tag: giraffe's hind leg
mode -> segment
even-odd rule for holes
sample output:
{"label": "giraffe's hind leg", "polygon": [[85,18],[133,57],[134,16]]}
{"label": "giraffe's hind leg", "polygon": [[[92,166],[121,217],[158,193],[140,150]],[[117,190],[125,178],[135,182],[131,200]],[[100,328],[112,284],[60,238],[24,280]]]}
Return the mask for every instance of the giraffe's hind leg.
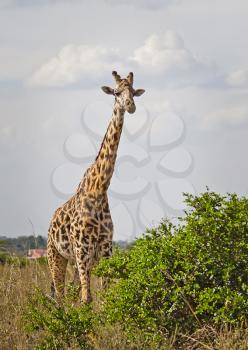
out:
{"label": "giraffe's hind leg", "polygon": [[52,238],[48,238],[47,252],[48,264],[52,277],[51,291],[52,295],[56,294],[55,295],[59,302],[63,299],[64,293],[64,289],[66,270],[68,260],[61,256],[54,245],[54,244],[51,239]]}
{"label": "giraffe's hind leg", "polygon": [[74,266],[74,272],[73,279],[69,284],[70,291],[71,295],[75,301],[78,299],[80,291],[81,291],[81,287],[79,275],[78,269],[76,263]]}

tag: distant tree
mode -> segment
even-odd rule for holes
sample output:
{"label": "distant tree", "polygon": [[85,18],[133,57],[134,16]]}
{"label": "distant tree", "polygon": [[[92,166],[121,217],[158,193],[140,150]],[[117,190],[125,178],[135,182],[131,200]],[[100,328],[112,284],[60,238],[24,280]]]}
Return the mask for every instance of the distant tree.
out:
{"label": "distant tree", "polygon": [[7,258],[8,254],[6,248],[6,241],[1,239],[0,239],[0,264],[5,262]]}
{"label": "distant tree", "polygon": [[29,249],[41,248],[44,249],[46,248],[46,243],[47,241],[45,237],[40,236],[40,235],[36,237],[32,235],[28,236],[20,236],[16,238],[2,237],[0,237],[0,240],[5,242],[4,247],[8,253],[20,256],[26,255]]}

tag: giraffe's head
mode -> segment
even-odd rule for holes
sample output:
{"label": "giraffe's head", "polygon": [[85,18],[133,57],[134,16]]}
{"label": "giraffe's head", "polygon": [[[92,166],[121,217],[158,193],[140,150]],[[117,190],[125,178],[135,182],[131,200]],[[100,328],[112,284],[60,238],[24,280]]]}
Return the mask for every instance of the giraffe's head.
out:
{"label": "giraffe's head", "polygon": [[115,96],[115,100],[118,105],[123,109],[129,113],[131,113],[131,114],[135,112],[136,108],[133,97],[142,95],[145,91],[146,90],[140,89],[136,89],[136,91],[133,87],[133,74],[131,71],[128,75],[127,78],[125,78],[121,79],[120,75],[118,75],[116,71],[113,71],[112,74],[114,77],[116,82],[116,86],[114,89],[103,85],[102,89],[105,93],[110,94]]}

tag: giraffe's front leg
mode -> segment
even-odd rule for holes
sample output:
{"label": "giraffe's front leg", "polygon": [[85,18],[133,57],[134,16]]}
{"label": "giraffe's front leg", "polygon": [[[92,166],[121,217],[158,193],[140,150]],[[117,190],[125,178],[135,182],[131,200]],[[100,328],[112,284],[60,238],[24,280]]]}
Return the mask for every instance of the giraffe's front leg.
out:
{"label": "giraffe's front leg", "polygon": [[[110,258],[112,255],[112,235],[110,239],[109,235],[106,235],[106,239],[99,243],[99,258]],[[101,285],[102,289],[106,289],[109,284],[109,278],[107,277],[101,277]],[[102,236],[103,237],[104,237],[103,233]]]}
{"label": "giraffe's front leg", "polygon": [[90,282],[92,263],[92,259],[89,245],[83,244],[82,243],[78,241],[76,245],[75,251],[78,273],[81,286],[81,301],[84,303],[89,303],[92,301],[91,290]]}
{"label": "giraffe's front leg", "polygon": [[90,287],[90,275],[91,273],[90,260],[88,255],[87,255],[82,258],[79,259],[78,264],[78,269],[79,277],[81,285],[81,300],[82,302],[87,304],[91,302],[92,300],[91,292]]}
{"label": "giraffe's front leg", "polygon": [[90,279],[91,269],[89,259],[90,258],[86,255],[83,260],[83,262],[81,258],[78,262],[78,267],[79,277],[81,285],[81,301],[84,303],[90,303],[92,300],[91,292]]}

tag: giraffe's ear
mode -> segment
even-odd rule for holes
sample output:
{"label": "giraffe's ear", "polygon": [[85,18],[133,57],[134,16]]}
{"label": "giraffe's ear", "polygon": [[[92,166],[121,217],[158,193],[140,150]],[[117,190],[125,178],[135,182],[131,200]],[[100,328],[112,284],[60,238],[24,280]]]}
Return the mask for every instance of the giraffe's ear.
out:
{"label": "giraffe's ear", "polygon": [[134,95],[132,95],[137,97],[142,95],[145,91],[144,89],[138,89],[134,91]]}
{"label": "giraffe's ear", "polygon": [[106,86],[102,86],[101,89],[107,94],[115,95],[114,94],[114,89],[111,88]]}

